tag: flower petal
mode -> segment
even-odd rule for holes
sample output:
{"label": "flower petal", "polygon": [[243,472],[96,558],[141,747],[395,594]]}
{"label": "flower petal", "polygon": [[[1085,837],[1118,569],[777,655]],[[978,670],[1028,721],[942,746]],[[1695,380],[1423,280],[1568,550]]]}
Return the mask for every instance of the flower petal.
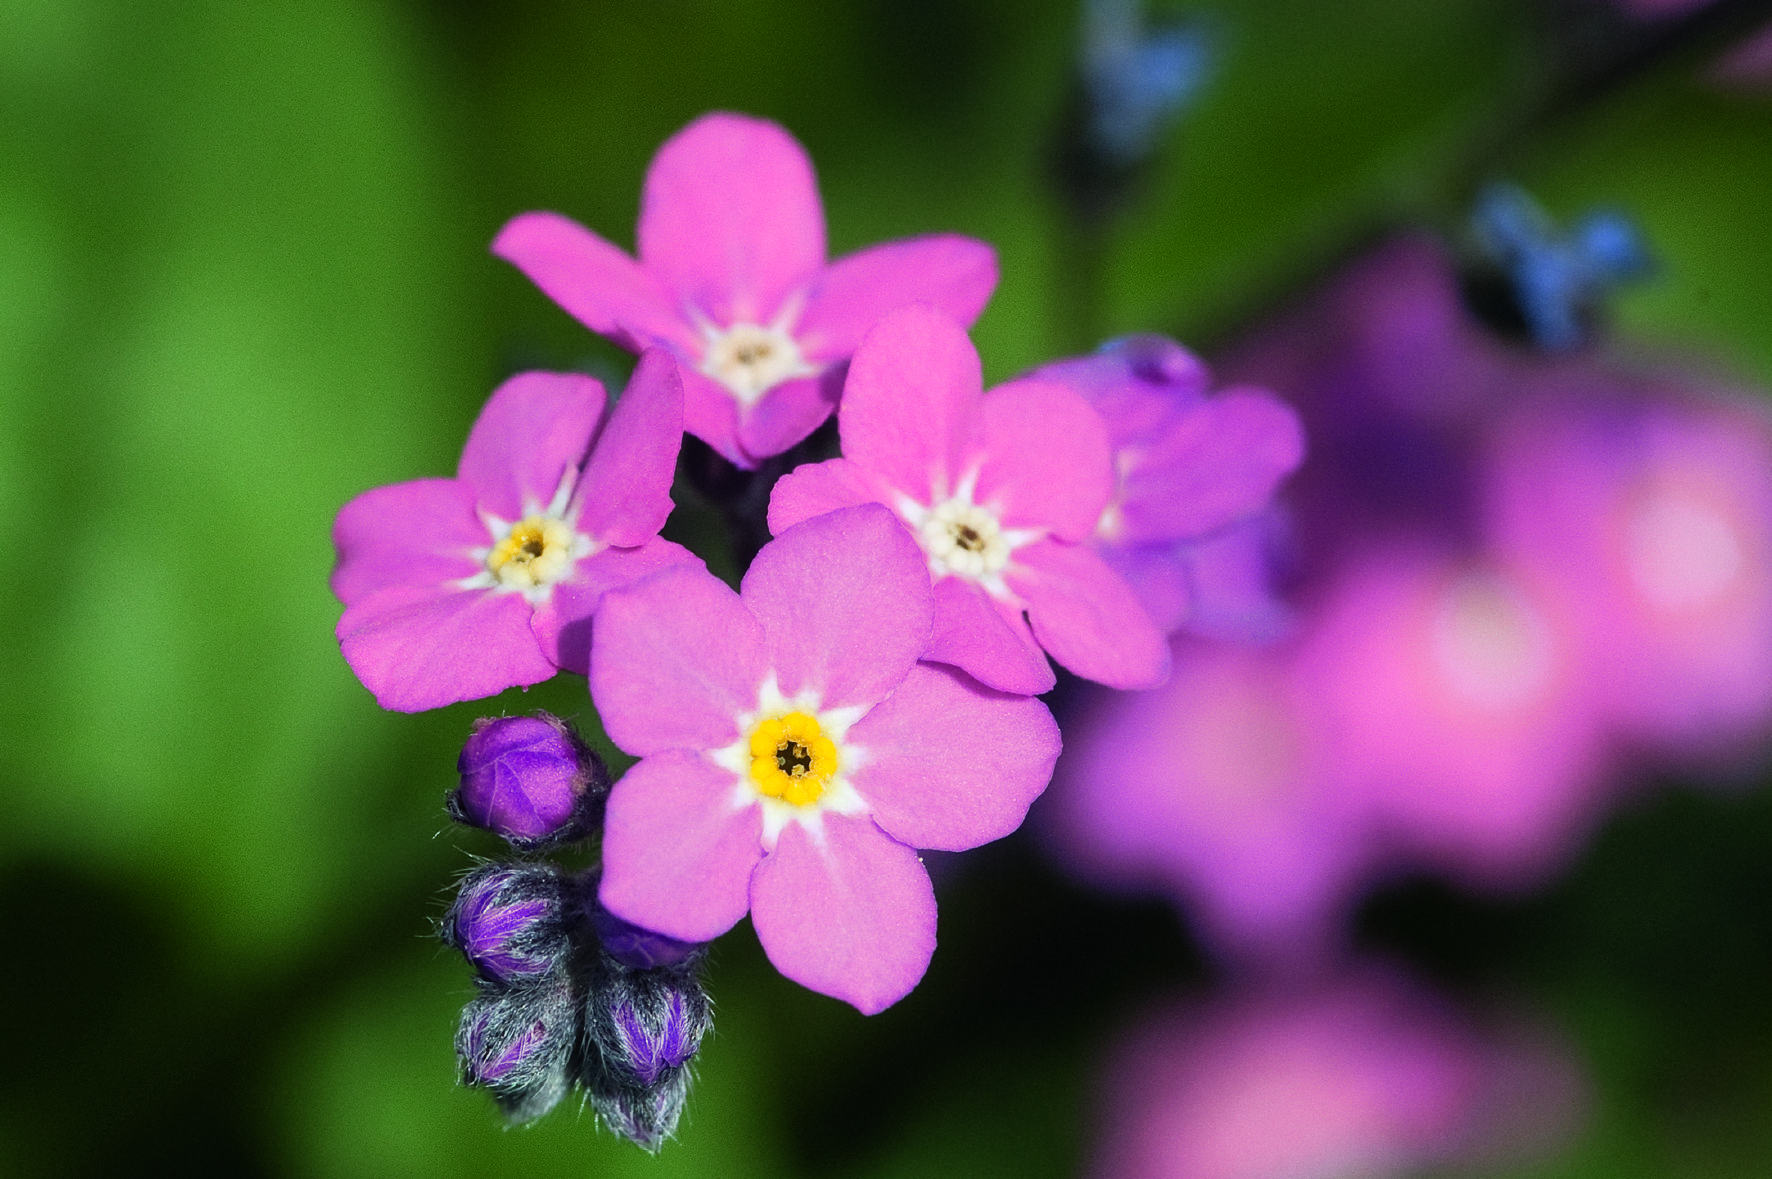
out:
{"label": "flower petal", "polygon": [[891,313],[866,335],[852,359],[838,417],[844,456],[885,481],[891,487],[925,504],[953,493],[975,440],[982,394],[982,375],[978,355],[964,329],[946,314],[926,306],[916,305]]}
{"label": "flower petal", "polygon": [[822,709],[879,702],[898,685],[923,653],[930,635],[933,606],[929,577],[922,551],[895,515],[881,504],[866,504],[821,515],[785,531],[759,551],[741,585],[742,600],[763,626],[780,688],[790,696],[807,686],[818,692]]}
{"label": "flower petal", "polygon": [[754,468],[761,460],[784,452],[813,433],[830,415],[838,404],[843,383],[843,371],[840,365],[817,376],[790,379],[770,388],[750,409],[739,416],[739,444],[746,456],[748,465]]}
{"label": "flower petal", "polygon": [[998,386],[984,396],[982,412],[984,456],[974,500],[991,505],[1007,527],[1045,527],[1063,540],[1081,540],[1094,530],[1114,491],[1114,474],[1106,427],[1098,413],[1077,393],[1061,385],[1024,379]]}
{"label": "flower petal", "polygon": [[1030,804],[1048,785],[1061,745],[1059,731],[1047,706],[1032,698],[989,690],[956,669],[921,663],[895,692],[852,727],[846,740],[866,751],[866,761],[853,780],[882,830],[912,847],[960,851],[1005,836],[1020,826]]}
{"label": "flower petal", "polygon": [[542,652],[530,630],[530,604],[519,594],[484,590],[459,590],[442,586],[396,586],[381,590],[346,610],[336,630],[345,660],[384,709],[403,712],[423,711],[464,700],[484,698],[514,686],[528,686],[551,678],[558,669]]}
{"label": "flower petal", "polygon": [[701,566],[700,559],[680,545],[655,537],[633,548],[606,548],[577,560],[572,576],[554,586],[548,599],[535,609],[531,625],[543,652],[562,669],[588,675],[591,640],[591,621],[605,592],[628,585],[654,572],[676,565]]}
{"label": "flower petal", "polygon": [[691,305],[719,325],[770,322],[789,295],[812,284],[825,263],[824,219],[811,164],[802,146],[781,127],[771,122],[728,113],[712,113],[698,118],[664,144],[650,164],[644,187],[638,237],[640,262],[669,289],[679,306]]}
{"label": "flower petal", "polygon": [[831,263],[814,286],[796,334],[803,352],[811,359],[836,359],[849,357],[870,328],[891,311],[915,303],[929,303],[966,327],[974,323],[992,294],[999,277],[995,249],[983,242],[950,233],[883,243],[846,256]]}
{"label": "flower petal", "polygon": [[1248,391],[1223,395],[1176,416],[1160,441],[1143,453],[1127,477],[1121,510],[1128,542],[1195,538],[1256,512],[1268,503],[1279,481],[1297,467],[1304,454],[1303,432],[1296,413],[1269,394]]}
{"label": "flower petal", "polygon": [[932,637],[923,659],[957,666],[990,687],[1019,694],[1036,695],[1052,689],[1057,679],[1018,608],[996,602],[984,589],[962,578],[951,576],[938,579],[934,585],[935,615]]}
{"label": "flower petal", "polygon": [[352,499],[340,510],[331,531],[338,558],[329,582],[333,593],[349,607],[378,590],[397,585],[434,586],[471,576],[479,569],[470,552],[491,543],[486,527],[476,514],[473,489],[454,479],[424,479],[370,489]]}
{"label": "flower petal", "polygon": [[480,508],[512,522],[550,503],[568,469],[582,462],[604,414],[608,398],[600,382],[582,375],[532,372],[518,375],[503,383],[490,397],[471,430],[458,467],[458,478],[474,490]]}
{"label": "flower petal", "polygon": [[651,344],[669,342],[687,349],[699,348],[699,339],[659,280],[619,248],[562,215],[549,212],[532,212],[518,216],[504,226],[492,243],[492,252],[516,266],[563,309],[594,331],[637,353]]}
{"label": "flower petal", "polygon": [[765,640],[761,626],[732,590],[701,567],[681,564],[605,594],[595,613],[589,678],[591,694],[611,741],[626,752],[644,757],[667,749],[715,749],[729,744],[739,737],[737,717],[756,709],[759,689],[767,669]]}
{"label": "flower petal", "polygon": [[766,954],[783,975],[812,989],[850,1003],[865,1014],[876,1014],[909,993],[925,973],[935,947],[936,904],[928,876],[914,850],[887,837],[872,821],[824,813],[818,838],[797,823],[790,823],[753,875],[751,890],[752,921]]}
{"label": "flower petal", "polygon": [[837,458],[818,463],[803,464],[779,478],[772,488],[767,520],[772,534],[778,536],[796,524],[834,510],[881,501],[864,469],[847,459]]}
{"label": "flower petal", "polygon": [[762,855],[760,807],[736,804],[734,776],[696,753],[678,750],[647,757],[628,770],[614,786],[609,797],[601,851],[603,870],[598,899],[605,908],[624,920],[665,936],[693,942],[708,941],[729,929],[747,912],[752,871]]}
{"label": "flower petal", "polygon": [[670,492],[683,431],[683,388],[676,361],[666,349],[654,348],[644,353],[595,444],[573,498],[579,506],[578,530],[605,544],[630,547],[640,545],[656,536],[673,508]]}
{"label": "flower petal", "polygon": [[684,431],[701,439],[730,462],[743,469],[752,469],[755,465],[742,448],[739,441],[740,406],[730,389],[684,362],[680,372],[684,390]]}
{"label": "flower petal", "polygon": [[1167,643],[1126,582],[1087,547],[1043,539],[1017,551],[1005,577],[1012,589],[1026,601],[1029,621],[1041,646],[1059,663],[1079,675],[1121,690],[1156,687],[1169,677],[1170,657]]}

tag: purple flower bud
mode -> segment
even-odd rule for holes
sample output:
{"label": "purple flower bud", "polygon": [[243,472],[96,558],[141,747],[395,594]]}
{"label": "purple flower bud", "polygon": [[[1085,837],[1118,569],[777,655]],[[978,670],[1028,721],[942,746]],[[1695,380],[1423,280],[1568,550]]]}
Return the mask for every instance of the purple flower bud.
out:
{"label": "purple flower bud", "polygon": [[587,999],[584,1031],[596,1050],[585,1055],[601,1059],[601,1076],[587,1087],[651,1089],[682,1071],[698,1050],[702,1038],[711,1027],[711,1006],[693,968],[633,970],[611,965]]}
{"label": "purple flower bud", "polygon": [[550,1111],[571,1087],[572,1057],[578,1037],[576,1010],[569,986],[525,986],[477,997],[464,1008],[456,1039],[456,1051],[463,1064],[463,1084],[488,1089],[513,1124],[533,1121]]}
{"label": "purple flower bud", "polygon": [[446,798],[446,808],[456,821],[498,833],[518,849],[531,850],[582,839],[597,829],[608,788],[608,774],[601,761],[565,722],[542,712],[533,717],[482,718],[476,722],[458,760],[461,785]]}
{"label": "purple flower bud", "polygon": [[439,936],[461,952],[488,982],[499,985],[543,977],[564,964],[572,948],[562,915],[565,883],[558,870],[549,864],[488,865],[476,869],[465,878],[457,897],[443,921]]}

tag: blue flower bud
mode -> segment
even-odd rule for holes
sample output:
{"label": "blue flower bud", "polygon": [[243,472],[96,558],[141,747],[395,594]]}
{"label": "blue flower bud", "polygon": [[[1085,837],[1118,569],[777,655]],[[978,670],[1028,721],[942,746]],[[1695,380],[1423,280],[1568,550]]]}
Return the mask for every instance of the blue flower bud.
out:
{"label": "blue flower bud", "polygon": [[586,838],[600,826],[602,807],[610,784],[606,768],[566,722],[542,712],[533,717],[482,718],[476,722],[458,760],[460,785],[445,802],[452,819],[496,833],[521,850],[535,850]]}
{"label": "blue flower bud", "polygon": [[481,994],[463,1009],[455,1046],[463,1067],[463,1084],[488,1089],[512,1123],[528,1123],[548,1113],[570,1089],[579,1034],[576,1008],[570,988],[563,984],[552,986],[528,986]]}
{"label": "blue flower bud", "polygon": [[650,931],[621,919],[593,901],[586,906],[588,921],[603,949],[612,959],[624,966],[639,970],[682,965],[705,948],[706,943],[686,942]]}
{"label": "blue flower bud", "polygon": [[693,970],[658,969],[635,971],[615,968],[591,996],[587,1006],[585,1031],[597,1045],[605,1080],[624,1086],[652,1087],[666,1077],[682,1070],[694,1056],[711,1024],[711,1006]]}
{"label": "blue flower bud", "polygon": [[439,930],[443,941],[460,951],[488,982],[503,986],[522,980],[541,978],[565,967],[573,951],[565,920],[566,882],[557,869],[548,864],[487,864],[467,875]]}

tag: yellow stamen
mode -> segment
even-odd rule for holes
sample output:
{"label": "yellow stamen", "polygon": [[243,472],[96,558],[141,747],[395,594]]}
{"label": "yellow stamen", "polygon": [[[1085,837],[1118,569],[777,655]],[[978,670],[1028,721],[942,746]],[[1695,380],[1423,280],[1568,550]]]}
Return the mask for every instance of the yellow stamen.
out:
{"label": "yellow stamen", "polygon": [[503,586],[524,589],[550,584],[560,578],[570,566],[574,534],[572,528],[561,520],[542,516],[531,516],[514,525],[508,535],[495,546],[487,556],[486,567]]}
{"label": "yellow stamen", "polygon": [[805,806],[817,801],[837,769],[837,753],[835,743],[823,733],[816,719],[798,711],[760,721],[750,736],[749,745],[751,756],[750,775],[757,790],[766,797],[777,798],[796,806]]}

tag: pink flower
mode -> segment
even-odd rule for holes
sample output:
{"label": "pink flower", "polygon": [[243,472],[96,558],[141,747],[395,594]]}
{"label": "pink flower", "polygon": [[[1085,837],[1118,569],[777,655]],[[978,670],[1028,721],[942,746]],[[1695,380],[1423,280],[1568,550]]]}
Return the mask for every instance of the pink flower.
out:
{"label": "pink flower", "polygon": [[888,242],[827,263],[824,219],[810,163],[802,147],[776,123],[716,112],[700,117],[664,144],[647,170],[638,230],[638,260],[557,213],[527,213],[508,223],[493,242],[493,252],[516,265],[563,308],[596,332],[635,352],[653,344],[671,347],[685,367],[685,428],[742,468],[784,451],[816,429],[838,401],[843,363],[881,314],[914,301],[931,301],[968,325],[976,319],[997,283],[995,253],[982,242],[950,234]]}
{"label": "pink flower", "polygon": [[1772,417],[1756,399],[1718,394],[1690,382],[1594,373],[1574,387],[1524,406],[1497,434],[1487,495],[1490,526],[1497,546],[1537,573],[1560,608],[1573,618],[1610,717],[1630,738],[1689,754],[1733,753],[1761,742],[1772,727]]}
{"label": "pink flower", "polygon": [[933,307],[910,307],[888,315],[864,340],[853,358],[838,421],[845,457],[797,468],[775,484],[768,519],[774,533],[834,508],[876,501],[891,507],[922,547],[935,590],[935,632],[924,659],[955,665],[991,687],[1018,693],[1041,693],[1055,684],[1045,654],[1082,676],[1120,688],[1151,687],[1167,678],[1169,661],[1164,639],[1126,582],[1087,544],[1114,492],[1109,438],[1100,416],[1076,392],[1045,380],[1021,379],[984,392],[978,356],[962,327]]}
{"label": "pink flower", "polygon": [[1351,562],[1329,590],[1300,646],[1296,674],[1335,734],[1337,761],[1369,797],[1374,823],[1383,824],[1404,858],[1433,865],[1480,886],[1512,888],[1534,883],[1567,859],[1602,797],[1605,765],[1597,686],[1587,671],[1570,605],[1546,594],[1539,579],[1503,561],[1453,556],[1432,544],[1380,546]]}
{"label": "pink flower", "polygon": [[614,787],[608,805],[600,899],[618,917],[676,939],[707,942],[749,913],[764,949],[782,974],[873,1014],[906,995],[923,975],[934,947],[935,902],[915,848],[966,849],[1010,833],[1049,779],[1060,741],[1051,716],[1039,701],[995,692],[948,668],[917,662],[930,636],[933,598],[919,549],[884,509],[866,506],[826,515],[785,531],[758,554],[736,594],[700,568],[672,568],[607,597],[596,621],[591,691],[611,741],[641,759]]}
{"label": "pink flower", "polygon": [[456,478],[413,481],[366,491],[345,505],[332,528],[338,555],[330,586],[346,607],[336,631],[345,659],[384,709],[415,712],[550,679],[559,667],[584,673],[588,664],[589,621],[604,591],[666,566],[697,561],[688,551],[656,536],[672,508],[669,491],[681,438],[682,390],[674,362],[662,351],[647,352],[611,414],[601,384],[588,377],[533,372],[513,377],[492,394],[468,437]]}
{"label": "pink flower", "polygon": [[1292,671],[1290,649],[1176,640],[1174,674],[1164,687],[1144,693],[1092,692],[1080,698],[1077,723],[1066,723],[1066,745],[1051,788],[1035,813],[1039,828],[1054,853],[1078,876],[1116,890],[1165,894],[1197,921],[1202,940],[1221,955],[1268,964],[1321,962],[1340,948],[1341,928],[1372,855],[1366,800],[1348,778],[1327,719]]}
{"label": "pink flower", "polygon": [[1163,1011],[1130,1031],[1111,1058],[1100,1088],[1098,1146],[1089,1174],[1096,1179],[1373,1179],[1417,1174],[1436,1165],[1479,1168],[1531,1161],[1566,1141],[1583,1104],[1583,1084],[1574,1065],[1550,1037],[1523,1029],[1478,1030],[1398,978],[1368,968],[1305,990],[1251,997],[1206,1009]]}
{"label": "pink flower", "polygon": [[[1264,585],[1249,585],[1250,601],[1239,606],[1213,597],[1210,585],[1194,585],[1197,576],[1207,580],[1222,566],[1216,555],[1201,553],[1235,525],[1250,520],[1270,505],[1276,486],[1303,458],[1305,440],[1296,414],[1265,390],[1243,386],[1209,397],[1210,373],[1198,359],[1174,342],[1159,336],[1136,336],[1112,342],[1090,356],[1052,363],[1035,370],[1029,377],[1059,383],[1082,394],[1105,419],[1117,478],[1113,497],[1098,521],[1090,543],[1129,583],[1161,630],[1192,629],[1196,614],[1207,629],[1221,628],[1227,618],[1240,615],[1270,627],[1273,608]],[[1251,556],[1248,543],[1224,552]],[[1194,568],[1203,555],[1205,568]]]}

